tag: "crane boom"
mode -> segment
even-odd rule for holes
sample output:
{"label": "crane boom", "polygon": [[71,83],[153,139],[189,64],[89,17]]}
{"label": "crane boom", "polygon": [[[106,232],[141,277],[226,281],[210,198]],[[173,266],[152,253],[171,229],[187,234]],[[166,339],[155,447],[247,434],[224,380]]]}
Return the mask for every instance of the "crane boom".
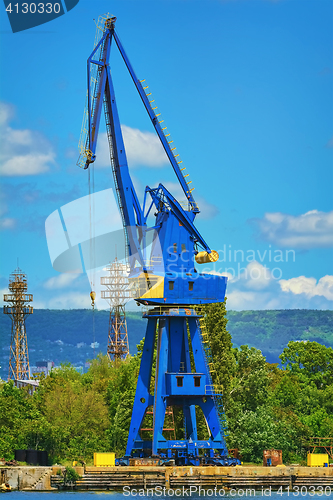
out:
{"label": "crane boom", "polygon": [[[109,15],[101,19],[102,34],[87,61],[88,78],[87,129],[78,164],[85,169],[96,160],[96,151],[101,115],[104,108],[111,163],[119,206],[125,231],[126,249],[130,267],[130,278],[136,300],[149,304],[168,303],[176,303],[181,304],[215,302],[224,298],[226,278],[221,276],[210,276],[210,290],[208,294],[204,275],[196,271],[194,263],[196,254],[201,255],[197,263],[217,261],[218,256],[217,252],[212,252],[194,225],[194,218],[200,212],[191,190],[173,151],[156,113],[149,100],[141,81],[137,77],[118,36],[115,31],[116,18]],[[140,204],[130,176],[109,62],[112,40],[118,48],[153,125],[186,197],[188,207],[185,211],[173,195],[161,184],[156,189],[146,188],[143,208]],[[154,208],[155,224],[150,228],[147,224],[149,215]],[[145,214],[145,205],[148,194],[151,198],[151,204]],[[190,283],[195,279],[196,284],[183,287],[182,280]],[[167,276],[171,276],[175,285],[169,283]],[[199,247],[204,251],[199,253]]]}
{"label": "crane boom", "polygon": [[187,183],[183,174],[162,129],[160,122],[157,117],[145,92],[141,82],[137,77],[131,64],[115,31],[113,35],[119,50],[135,85],[149,116],[172,166],[184,193],[190,205],[190,209],[195,213],[199,213],[200,211],[195,201],[190,188]]}

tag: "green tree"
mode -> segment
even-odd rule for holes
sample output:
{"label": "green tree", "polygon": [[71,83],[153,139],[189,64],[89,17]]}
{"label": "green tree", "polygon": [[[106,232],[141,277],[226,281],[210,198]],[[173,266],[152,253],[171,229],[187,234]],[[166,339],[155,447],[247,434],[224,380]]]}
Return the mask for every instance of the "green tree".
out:
{"label": "green tree", "polygon": [[131,390],[125,390],[122,395],[122,397],[118,400],[118,404],[114,415],[113,422],[110,433],[110,438],[111,447],[113,451],[120,455],[124,454],[126,447],[128,436],[134,400],[134,392]]}
{"label": "green tree", "polygon": [[294,408],[299,396],[301,389],[298,377],[292,374],[285,373],[280,382],[276,386],[272,392],[273,399],[276,406],[287,408]]}
{"label": "green tree", "polygon": [[49,450],[55,459],[72,459],[80,457],[91,459],[94,451],[106,451],[108,443],[106,437],[107,430],[110,424],[107,406],[103,397],[96,388],[84,382],[83,377],[70,366],[66,365],[60,369],[52,371],[50,376],[42,381],[38,394],[38,402],[40,410],[46,422],[50,425]]}
{"label": "green tree", "polygon": [[106,397],[107,390],[110,379],[112,379],[114,375],[115,370],[117,370],[117,364],[121,363],[121,361],[117,362],[117,361],[110,362],[108,356],[101,353],[99,353],[96,358],[92,360],[89,368],[87,373],[82,376],[82,383],[89,385],[95,389],[98,393]]}
{"label": "green tree", "polygon": [[35,449],[40,448],[47,441],[50,431],[50,427],[39,410],[36,398],[30,395],[26,389],[19,389],[14,386],[12,381],[0,385],[0,455],[8,459],[14,458],[14,450],[30,448]]}
{"label": "green tree", "polygon": [[301,415],[300,418],[301,422],[305,424],[308,427],[310,436],[323,437],[333,436],[333,416],[328,414],[324,408],[318,407],[308,415]]}
{"label": "green tree", "polygon": [[107,398],[110,420],[112,424],[109,433],[109,442],[112,450],[120,454],[125,451],[133,406],[137,381],[139,370],[139,356],[134,356],[127,359],[118,364],[117,368],[113,372],[107,388]]}
{"label": "green tree", "polygon": [[247,461],[259,463],[263,461],[263,450],[266,449],[274,448],[276,444],[276,439],[277,431],[275,421],[270,409],[262,406],[255,411],[244,409],[238,413],[237,419],[234,422],[233,428],[229,438],[229,447],[235,447],[240,449],[243,461]]}
{"label": "green tree", "polygon": [[244,409],[254,411],[260,406],[266,403],[268,396],[268,385],[269,383],[268,368],[266,361],[260,350],[244,345],[243,345],[238,349],[233,350],[236,361],[236,367],[235,374],[232,380],[229,398],[232,396],[233,401],[240,403]]}
{"label": "green tree", "polygon": [[292,342],[288,342],[288,346],[285,348],[280,356],[281,361],[285,369],[291,371],[299,376],[301,381],[308,383],[309,381],[313,381],[318,388],[322,388],[332,383],[333,375],[333,350],[330,346],[329,348],[316,342],[305,341],[303,342]]}
{"label": "green tree", "polygon": [[236,366],[232,346],[231,336],[227,330],[226,304],[226,300],[222,303],[214,303],[206,305],[202,308],[204,319],[209,341],[211,353],[213,360],[214,368],[216,372],[212,374],[214,383],[223,387],[223,392],[226,398],[229,392],[232,378]]}

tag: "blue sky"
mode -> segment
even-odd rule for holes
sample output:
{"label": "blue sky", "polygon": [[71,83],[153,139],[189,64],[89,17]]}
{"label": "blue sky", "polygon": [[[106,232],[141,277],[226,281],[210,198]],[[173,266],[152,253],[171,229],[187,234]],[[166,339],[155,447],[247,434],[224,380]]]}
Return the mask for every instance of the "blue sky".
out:
{"label": "blue sky", "polygon": [[[87,173],[76,166],[78,144],[86,95],[86,61],[92,50],[95,34],[94,19],[108,11],[117,17],[116,29],[139,78],[146,80],[195,187],[194,195],[202,211],[195,222],[209,245],[220,252],[220,261],[208,270],[229,275],[227,292],[229,309],[333,308],[332,250],[333,242],[332,179],[333,130],[333,3],[329,0],[81,0],[75,8],[63,16],[39,27],[13,34],[3,7],[1,14],[1,58],[0,95],[1,254],[0,283],[1,295],[6,292],[10,273],[19,265],[27,274],[35,308],[89,308],[89,281],[86,275],[60,273],[53,269],[45,234],[45,219],[59,208],[88,194]],[[161,182],[177,195],[180,191],[171,167],[162,153],[144,109],[117,52],[110,59],[132,176],[140,197],[146,185],[154,186]],[[113,187],[103,123],[95,171],[95,192]],[[100,298],[98,308],[106,306]]]}

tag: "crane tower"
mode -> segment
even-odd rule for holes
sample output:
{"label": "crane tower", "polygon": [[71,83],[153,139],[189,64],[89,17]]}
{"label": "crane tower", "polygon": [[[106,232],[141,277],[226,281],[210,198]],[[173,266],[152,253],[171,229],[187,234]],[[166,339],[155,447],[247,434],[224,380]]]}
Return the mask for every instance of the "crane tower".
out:
{"label": "crane tower", "polygon": [[[108,14],[99,18],[95,46],[87,61],[88,77],[87,103],[79,148],[81,153],[77,165],[86,170],[95,160],[100,118],[104,111],[110,154],[110,163],[125,234],[126,253],[129,265],[129,280],[134,300],[148,307],[143,317],[147,319],[147,326],[125,455],[122,463],[128,465],[131,457],[157,456],[166,461],[170,460],[179,465],[197,465],[201,464],[234,465],[240,462],[229,456],[225,438],[226,425],[221,395],[212,382],[210,370],[210,358],[205,347],[204,334],[200,324],[202,317],[195,306],[225,301],[227,277],[198,271],[196,264],[207,264],[218,261],[218,253],[211,249],[194,224],[194,219],[201,212],[194,198],[192,184],[145,80],[138,79],[114,27],[117,18]],[[141,204],[131,179],[117,105],[110,63],[111,50],[118,49],[167,156],[182,191],[182,199],[177,198],[161,183],[156,187],[146,186]],[[168,407],[179,407],[183,413],[184,439],[173,439],[166,435],[165,419]],[[197,427],[197,411],[202,413],[206,423],[208,437],[199,435]],[[151,437],[143,437],[145,415],[150,415],[150,407],[152,412]],[[182,205],[183,197],[187,202]]]}
{"label": "crane tower", "polygon": [[18,267],[10,276],[9,281],[9,289],[11,293],[4,295],[4,301],[9,304],[4,306],[4,313],[10,315],[12,323],[11,334],[10,354],[9,359],[9,374],[8,379],[16,380],[26,380],[30,379],[30,372],[28,350],[26,329],[25,322],[26,316],[33,313],[33,307],[29,305],[33,300],[33,295],[27,293],[28,287],[26,274]]}
{"label": "crane tower", "polygon": [[128,273],[128,266],[120,262],[116,258],[113,263],[106,268],[109,276],[101,277],[101,284],[105,286],[108,290],[102,290],[101,297],[108,300],[110,307],[109,329],[107,354],[110,361],[122,359],[125,359],[129,352],[125,307],[126,303],[131,299],[131,293],[129,288]]}

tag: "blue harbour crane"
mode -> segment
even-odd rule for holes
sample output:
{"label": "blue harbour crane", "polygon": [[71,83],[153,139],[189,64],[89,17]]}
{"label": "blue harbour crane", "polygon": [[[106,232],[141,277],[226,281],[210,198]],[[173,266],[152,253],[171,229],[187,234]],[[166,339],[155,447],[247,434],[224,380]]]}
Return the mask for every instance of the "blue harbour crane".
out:
{"label": "blue harbour crane", "polygon": [[[220,465],[236,465],[239,461],[229,457],[225,439],[226,427],[221,395],[213,385],[210,370],[211,359],[201,324],[202,318],[195,306],[224,301],[227,278],[219,275],[203,274],[196,269],[196,264],[215,262],[218,258],[217,252],[211,250],[194,225],[194,220],[200,209],[193,198],[193,189],[172,140],[158,112],[145,81],[138,79],[115,30],[116,17],[108,14],[99,18],[94,49],[87,61],[88,79],[87,106],[81,135],[78,165],[86,170],[95,161],[100,119],[104,109],[110,153],[110,159],[125,236],[126,254],[130,269],[129,280],[133,296],[138,303],[148,306],[144,316],[148,320],[126,451],[121,463],[128,464],[131,457],[160,457],[160,463],[175,463],[181,465],[198,465],[204,463]],[[153,188],[146,186],[141,206],[130,176],[119,117],[109,61],[112,44],[117,47],[149,116],[182,189],[186,201],[185,207],[161,184]],[[168,439],[164,428],[166,411],[171,407],[181,407],[183,414],[185,435],[183,439]],[[196,411],[200,408],[204,416],[209,436],[206,440],[198,439]],[[152,415],[152,436],[146,439],[142,437],[143,422],[147,414]],[[154,349],[156,349],[156,368],[153,374]]]}

